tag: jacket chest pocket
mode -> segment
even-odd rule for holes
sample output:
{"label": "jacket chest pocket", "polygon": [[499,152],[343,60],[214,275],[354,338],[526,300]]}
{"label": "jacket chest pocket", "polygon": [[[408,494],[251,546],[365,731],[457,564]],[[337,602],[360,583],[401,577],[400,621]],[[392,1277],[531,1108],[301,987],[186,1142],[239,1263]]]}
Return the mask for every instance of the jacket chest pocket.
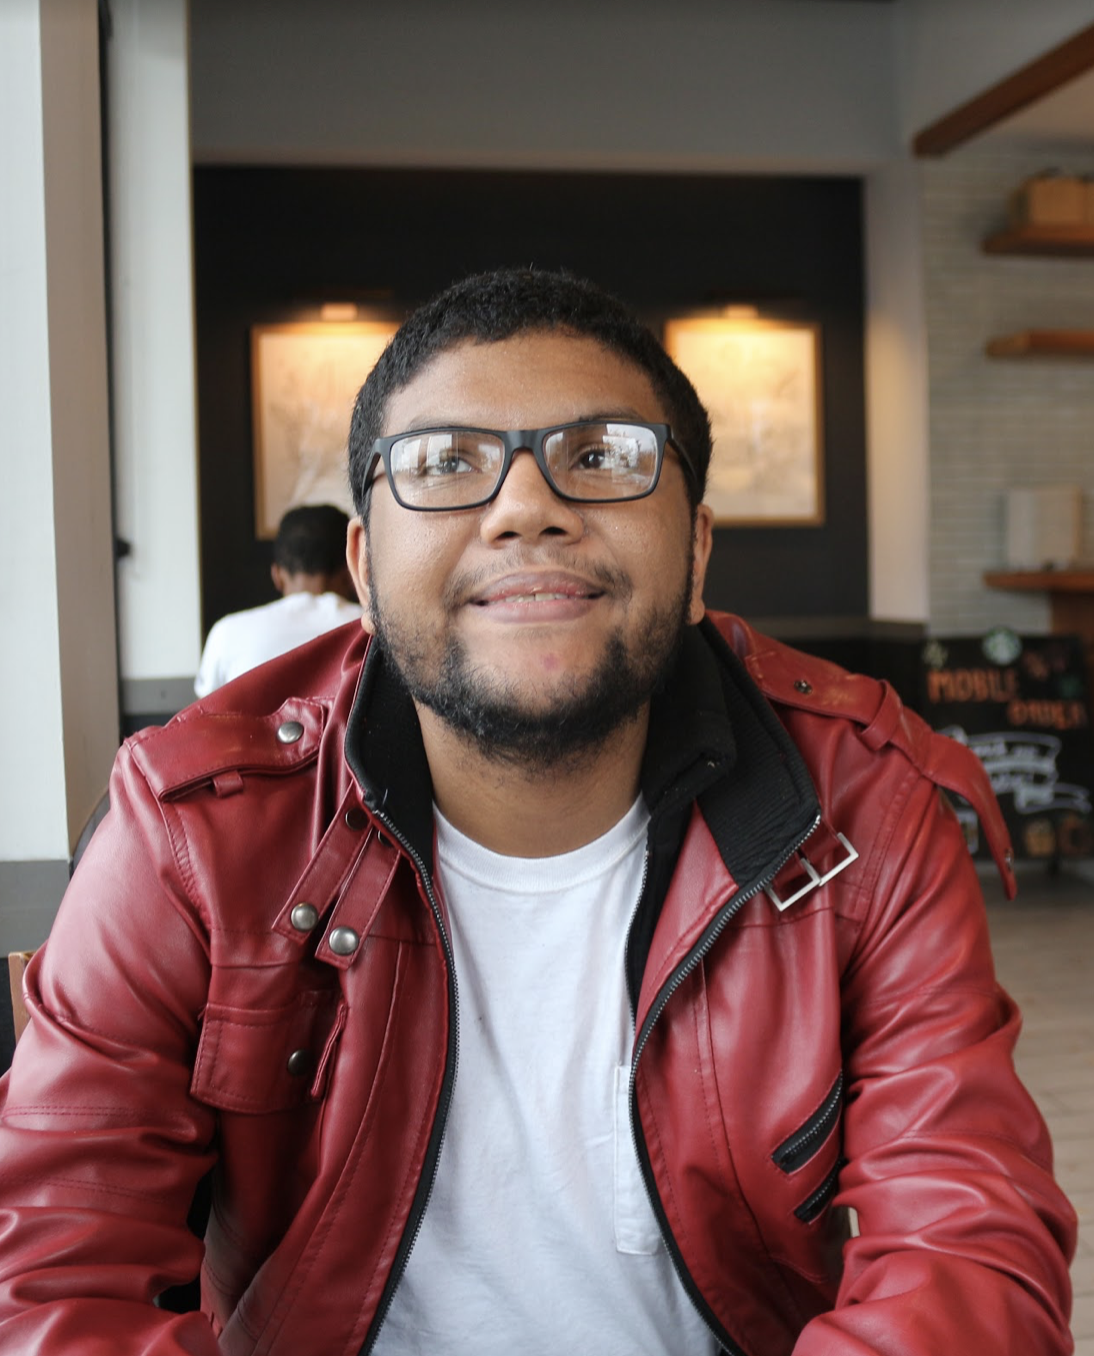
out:
{"label": "jacket chest pocket", "polygon": [[775,1165],[784,1173],[798,1181],[804,1194],[794,1210],[794,1215],[805,1224],[810,1223],[821,1215],[837,1189],[839,1173],[845,1162],[840,1152],[840,1138],[835,1132],[839,1123],[843,1098],[843,1076],[840,1072],[822,1102],[799,1127],[776,1148],[772,1155]]}
{"label": "jacket chest pocket", "polygon": [[331,1063],[345,1020],[345,1006],[338,991],[305,991],[297,994],[291,1003],[278,1007],[241,1007],[211,1002],[206,1006],[191,1084],[192,1095],[204,1103],[225,1110],[254,1114],[288,1110],[322,1097]]}

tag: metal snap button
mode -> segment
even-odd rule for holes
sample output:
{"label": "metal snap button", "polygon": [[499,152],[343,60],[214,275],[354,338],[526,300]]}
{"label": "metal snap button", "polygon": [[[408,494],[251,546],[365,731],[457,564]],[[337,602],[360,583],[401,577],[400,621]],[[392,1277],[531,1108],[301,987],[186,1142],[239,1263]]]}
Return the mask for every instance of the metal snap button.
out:
{"label": "metal snap button", "polygon": [[331,951],[340,956],[349,956],[357,949],[360,939],[357,932],[347,926],[333,928],[328,940]]}
{"label": "metal snap button", "polygon": [[292,926],[298,931],[304,933],[311,931],[319,921],[319,912],[311,903],[300,902],[291,910],[290,919]]}
{"label": "metal snap button", "polygon": [[300,721],[289,720],[282,723],[276,733],[277,740],[283,744],[292,744],[299,741],[304,733],[304,726]]}
{"label": "metal snap button", "polygon": [[368,827],[369,820],[364,811],[358,807],[352,807],[344,814],[344,821],[347,827],[355,831],[361,831]]}
{"label": "metal snap button", "polygon": [[794,688],[800,693],[807,695],[811,694],[813,690],[812,686],[806,679],[797,679],[794,684]]}
{"label": "metal snap button", "polygon": [[294,1077],[304,1076],[310,1072],[312,1061],[310,1052],[306,1049],[301,1048],[294,1051],[290,1054],[286,1063],[287,1072]]}

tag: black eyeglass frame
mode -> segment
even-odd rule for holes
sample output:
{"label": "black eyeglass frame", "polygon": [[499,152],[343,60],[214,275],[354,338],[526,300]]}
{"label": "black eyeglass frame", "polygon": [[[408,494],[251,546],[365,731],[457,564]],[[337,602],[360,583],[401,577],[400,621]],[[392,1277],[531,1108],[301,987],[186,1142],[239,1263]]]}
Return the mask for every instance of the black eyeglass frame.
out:
{"label": "black eyeglass frame", "polygon": [[[501,430],[459,425],[444,425],[410,430],[375,438],[364,470],[365,494],[369,493],[378,477],[374,473],[377,460],[382,460],[388,484],[397,503],[412,512],[454,512],[486,506],[498,496],[510,470],[516,451],[529,451],[552,492],[565,501],[586,504],[635,502],[652,494],[658,485],[666,448],[672,445],[686,474],[697,482],[696,472],[687,455],[673,437],[670,425],[619,416],[610,416],[602,419],[585,419],[538,429]],[[655,435],[657,450],[657,461],[650,486],[639,494],[590,499],[566,493],[557,486],[548,467],[543,445],[549,436],[574,428],[605,423],[617,423],[649,430]],[[408,503],[399,495],[390,463],[391,448],[404,438],[447,432],[488,434],[501,440],[504,449],[500,472],[491,492],[482,498],[456,505],[432,505]]]}

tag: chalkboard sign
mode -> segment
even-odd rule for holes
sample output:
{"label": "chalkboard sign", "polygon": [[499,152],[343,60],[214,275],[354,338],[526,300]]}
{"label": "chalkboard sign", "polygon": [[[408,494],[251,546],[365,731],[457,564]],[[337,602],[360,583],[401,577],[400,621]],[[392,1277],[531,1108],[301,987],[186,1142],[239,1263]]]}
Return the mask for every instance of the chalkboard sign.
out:
{"label": "chalkboard sign", "polygon": [[[1070,636],[1023,637],[1001,627],[980,638],[932,638],[922,647],[921,710],[933,728],[966,744],[980,757],[999,801],[1018,857],[1051,859],[1094,856],[1094,750],[1086,663],[1081,640]],[[956,807],[974,853],[986,856],[973,810],[959,801]]]}

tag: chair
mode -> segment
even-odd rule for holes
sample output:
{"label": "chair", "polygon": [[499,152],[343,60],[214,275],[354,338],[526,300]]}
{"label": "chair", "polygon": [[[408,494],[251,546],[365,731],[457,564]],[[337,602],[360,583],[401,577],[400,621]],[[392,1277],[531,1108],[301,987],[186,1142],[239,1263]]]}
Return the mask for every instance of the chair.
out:
{"label": "chair", "polygon": [[22,981],[25,969],[33,953],[29,951],[9,953],[8,964],[11,999],[12,1022],[14,1039],[17,1042],[27,1024],[29,1017],[23,1000]]}
{"label": "chair", "polygon": [[[23,999],[22,981],[24,973],[33,951],[9,952],[8,963],[11,1005],[0,1003],[0,1074],[10,1066],[15,1046],[28,1022],[29,1018]],[[70,873],[75,870],[95,831],[110,808],[108,792],[104,791],[97,801],[79,837],[70,864]]]}
{"label": "chair", "polygon": [[0,1001],[0,1073],[5,1072],[10,1065],[16,1042],[27,1024],[27,1015],[22,996],[22,976],[31,953],[20,952],[9,955],[9,970],[11,1003]]}

